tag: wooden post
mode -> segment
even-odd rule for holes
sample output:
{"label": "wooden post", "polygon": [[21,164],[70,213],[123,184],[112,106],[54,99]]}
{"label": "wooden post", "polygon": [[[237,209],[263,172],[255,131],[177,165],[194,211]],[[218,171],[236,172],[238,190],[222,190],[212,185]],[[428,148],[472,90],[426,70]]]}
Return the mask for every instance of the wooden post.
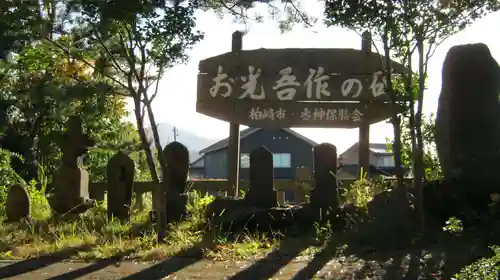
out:
{"label": "wooden post", "polygon": [[144,210],[143,193],[141,192],[137,192],[136,190],[135,195],[135,206],[138,211],[141,212]]}
{"label": "wooden post", "polygon": [[[363,175],[365,175],[361,172],[369,174],[370,162],[369,151],[370,131],[370,127],[369,120],[363,117],[359,129],[358,152],[358,179]],[[371,48],[372,40],[370,32],[366,31],[362,33],[362,40],[361,45],[362,51],[366,52],[368,56],[371,52]],[[369,104],[364,103],[365,109]]]}
{"label": "wooden post", "polygon": [[[240,143],[240,139],[239,124],[235,123],[230,123],[229,136],[228,159],[228,164],[227,168],[228,172],[228,181],[231,188],[229,191],[229,196],[238,197],[239,190],[239,181]],[[243,34],[239,31],[235,31],[232,35],[232,52],[237,55],[242,49],[242,36]]]}

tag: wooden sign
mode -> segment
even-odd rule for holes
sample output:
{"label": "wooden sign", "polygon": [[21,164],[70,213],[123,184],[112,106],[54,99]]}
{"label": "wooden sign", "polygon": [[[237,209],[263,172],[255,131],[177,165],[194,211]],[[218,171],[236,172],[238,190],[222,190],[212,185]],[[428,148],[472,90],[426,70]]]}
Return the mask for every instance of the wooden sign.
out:
{"label": "wooden sign", "polygon": [[370,124],[378,122],[388,118],[395,112],[400,112],[401,108],[397,105],[393,103],[386,103],[380,102],[364,105],[358,102],[333,103],[331,102],[287,102],[243,100],[209,100],[207,101],[198,101],[196,108],[197,112],[228,122],[257,127],[297,127],[352,128],[359,127],[362,120],[367,120]]}
{"label": "wooden sign", "polygon": [[[199,67],[197,101],[214,100],[227,100],[292,101],[366,101],[378,100],[389,101],[394,100],[384,91],[386,79],[384,73],[385,58],[379,54],[352,49],[258,49],[224,54],[206,59],[200,62]],[[404,66],[392,61],[391,68],[394,76],[408,71]],[[393,99],[400,101],[406,99],[401,96]]]}

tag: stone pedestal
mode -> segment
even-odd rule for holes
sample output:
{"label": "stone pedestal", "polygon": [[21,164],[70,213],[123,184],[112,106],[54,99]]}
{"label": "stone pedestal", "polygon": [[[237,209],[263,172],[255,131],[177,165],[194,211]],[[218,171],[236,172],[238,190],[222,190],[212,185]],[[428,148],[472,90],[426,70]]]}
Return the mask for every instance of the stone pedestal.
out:
{"label": "stone pedestal", "polygon": [[48,200],[52,209],[60,214],[70,213],[77,214],[85,212],[92,204],[92,200],[89,199],[89,174],[85,169],[78,167],[67,167],[63,166],[56,171],[53,175],[52,187],[53,186],[52,192]]}

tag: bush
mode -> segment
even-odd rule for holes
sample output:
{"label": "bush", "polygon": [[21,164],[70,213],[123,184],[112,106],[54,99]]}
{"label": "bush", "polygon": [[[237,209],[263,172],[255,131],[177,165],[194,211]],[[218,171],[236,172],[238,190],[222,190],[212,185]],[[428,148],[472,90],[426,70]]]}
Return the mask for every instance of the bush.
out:
{"label": "bush", "polygon": [[13,156],[10,152],[6,150],[0,149],[0,187],[4,187],[12,185],[16,183],[19,183],[19,177],[10,166],[11,160]]}
{"label": "bush", "polygon": [[351,185],[346,188],[341,189],[341,196],[345,203],[353,203],[357,208],[362,209],[367,212],[368,209],[368,204],[374,197],[376,195],[382,192],[390,189],[390,185],[380,180],[374,179],[367,179],[367,173],[363,173],[358,180],[354,181]]}
{"label": "bush", "polygon": [[493,280],[500,279],[500,247],[496,246],[490,246],[491,250],[494,252],[494,256],[487,258],[482,258],[471,264],[463,268],[460,273],[456,275],[454,279],[459,280],[474,280],[478,279],[489,280]]}

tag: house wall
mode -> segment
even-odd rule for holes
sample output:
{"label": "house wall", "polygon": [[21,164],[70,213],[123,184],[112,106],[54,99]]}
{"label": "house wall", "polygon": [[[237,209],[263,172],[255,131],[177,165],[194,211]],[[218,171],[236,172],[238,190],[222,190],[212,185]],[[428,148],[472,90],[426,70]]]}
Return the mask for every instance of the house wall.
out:
{"label": "house wall", "polygon": [[200,159],[199,159],[194,162],[190,165],[192,169],[193,168],[203,168],[204,166],[204,159],[202,158]]}
{"label": "house wall", "polygon": [[377,158],[377,167],[394,167],[395,165],[395,164],[394,160],[393,155],[379,155]]}
{"label": "house wall", "polygon": [[223,149],[216,151],[205,154],[204,159],[204,177],[212,179],[220,179],[227,178],[227,163],[228,159],[227,154],[227,149]]}
{"label": "house wall", "polygon": [[190,167],[189,174],[189,178],[192,179],[200,179],[204,178],[204,169],[202,166],[201,168],[197,167]]}
{"label": "house wall", "polygon": [[[394,162],[392,154],[377,154],[370,151],[370,166],[371,164],[369,175],[371,176],[383,174],[383,175],[390,176],[394,174],[395,170],[394,166]],[[348,172],[353,174],[357,174],[358,158],[358,147],[355,146],[343,153],[341,160],[344,167],[342,171]],[[342,175],[347,177],[345,174]]]}
{"label": "house wall", "polygon": [[[291,153],[291,168],[274,168],[274,178],[295,178],[295,167],[304,166],[309,166],[312,171],[313,165],[313,147],[308,143],[280,129],[262,129],[241,140],[240,145],[240,153],[250,153],[262,145],[273,153]],[[205,178],[227,178],[227,148],[217,151],[205,154]],[[249,179],[249,168],[240,168],[240,179]]]}
{"label": "house wall", "polygon": [[[313,146],[281,129],[262,129],[244,138],[240,144],[240,153],[250,153],[262,145],[273,153],[291,153],[291,168],[274,168],[274,178],[294,178],[296,168],[302,166],[309,166],[312,171],[313,165]],[[249,168],[240,168],[240,177],[245,179],[249,178]]]}
{"label": "house wall", "polygon": [[[347,165],[358,165],[358,158],[359,160],[358,153],[358,147],[352,147],[352,148],[346,151],[342,156],[341,160],[342,164]],[[369,160],[371,165],[377,166],[378,162],[377,156],[372,152],[370,152],[370,158]]]}

